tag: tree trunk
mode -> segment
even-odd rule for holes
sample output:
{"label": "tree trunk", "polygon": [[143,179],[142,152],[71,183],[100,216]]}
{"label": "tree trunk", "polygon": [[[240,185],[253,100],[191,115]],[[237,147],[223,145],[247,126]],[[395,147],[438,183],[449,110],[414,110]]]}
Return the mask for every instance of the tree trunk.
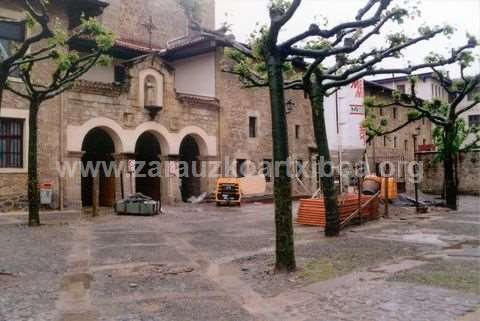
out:
{"label": "tree trunk", "polygon": [[2,108],[3,96],[3,94],[6,82],[8,81],[8,72],[5,72],[0,69],[0,109]]}
{"label": "tree trunk", "polygon": [[40,221],[39,211],[40,199],[38,182],[37,161],[37,138],[38,132],[37,123],[38,119],[39,100],[33,97],[30,103],[29,118],[29,135],[28,158],[28,189],[29,211],[28,219],[29,223],[29,226],[40,226]]}
{"label": "tree trunk", "polygon": [[444,166],[445,188],[445,196],[447,207],[454,210],[457,210],[457,187],[455,177],[455,162],[452,147],[454,142],[455,136],[454,128],[446,125],[445,130],[445,134],[444,157]]}
{"label": "tree trunk", "polygon": [[275,270],[281,272],[287,272],[294,271],[296,267],[294,248],[294,237],[292,217],[292,213],[291,180],[289,174],[289,167],[287,161],[289,156],[288,141],[288,135],[283,84],[282,58],[278,55],[270,55],[267,59],[270,97],[271,101],[272,127],[273,151],[273,156],[275,176],[274,181],[275,220],[276,230],[276,261]]}
{"label": "tree trunk", "polygon": [[338,205],[337,192],[335,187],[333,175],[323,175],[326,173],[332,173],[331,163],[331,159],[326,128],[326,124],[324,114],[324,92],[317,82],[312,84],[312,91],[309,96],[311,101],[312,113],[315,137],[320,159],[323,158],[324,164],[320,177],[326,211],[326,220],[325,235],[328,237],[338,236],[340,232],[340,219],[338,213]]}

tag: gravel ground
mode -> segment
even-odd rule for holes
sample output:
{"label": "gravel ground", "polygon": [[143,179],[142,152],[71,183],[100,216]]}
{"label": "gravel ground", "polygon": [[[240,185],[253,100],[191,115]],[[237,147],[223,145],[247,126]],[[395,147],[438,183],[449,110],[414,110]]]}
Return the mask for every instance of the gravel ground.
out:
{"label": "gravel ground", "polygon": [[237,208],[217,208],[211,204],[167,208],[167,214],[155,217],[137,217],[106,215],[90,219],[79,215],[49,213],[42,216],[44,225],[36,229],[24,226],[25,217],[0,214],[0,321],[166,321],[213,320],[236,321],[251,320],[314,321],[343,320],[394,321],[451,321],[477,308],[480,303],[478,287],[480,250],[478,198],[462,198],[462,210],[456,213],[432,212],[420,217],[393,208],[394,219],[371,222],[360,227],[350,227],[337,239],[324,239],[321,229],[295,225],[296,254],[299,271],[288,275],[273,273],[274,241],[273,206],[251,204]]}
{"label": "gravel ground", "polygon": [[359,237],[331,239],[296,246],[296,255],[298,271],[287,275],[274,273],[274,260],[271,254],[251,256],[234,261],[235,266],[241,273],[242,280],[250,284],[253,289],[262,295],[268,297],[273,297],[289,289],[302,287],[315,282],[324,281],[345,275],[353,271],[361,271],[386,261],[401,257],[418,256],[428,248],[400,242],[370,239]]}
{"label": "gravel ground", "polygon": [[65,258],[68,254],[71,247],[71,238],[74,226],[63,224],[57,225],[44,225],[40,227],[30,228],[23,224],[7,225],[0,225],[0,273],[11,273],[11,275],[0,275],[0,320],[4,321],[29,320],[49,321],[54,320],[55,304],[57,300],[63,274],[67,271]]}
{"label": "gravel ground", "polygon": [[475,293],[480,295],[480,275],[479,273],[480,261],[478,260],[447,259],[449,260],[436,260],[433,262],[416,268],[400,272],[393,275],[387,280],[391,281],[406,282],[414,283],[457,290],[462,290]]}

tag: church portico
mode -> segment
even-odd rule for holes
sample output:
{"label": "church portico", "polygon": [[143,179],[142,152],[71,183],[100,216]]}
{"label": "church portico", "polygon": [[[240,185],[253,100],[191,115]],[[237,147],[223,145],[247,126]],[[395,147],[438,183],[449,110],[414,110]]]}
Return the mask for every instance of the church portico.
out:
{"label": "church portico", "polygon": [[[81,204],[85,206],[91,206],[92,192],[93,179],[91,174],[83,172],[90,158],[95,160],[89,166],[94,169],[98,166],[98,162],[106,162],[100,165],[99,176],[99,205],[104,206],[111,206],[115,201],[132,194],[138,192],[168,204],[186,200],[192,196],[197,196],[204,192],[210,192],[209,181],[207,177],[180,177],[181,164],[188,163],[191,171],[195,165],[200,168],[204,159],[217,159],[217,137],[208,135],[203,129],[197,126],[187,126],[177,132],[172,132],[159,123],[153,121],[143,123],[135,128],[124,128],[114,120],[104,117],[97,117],[90,120],[79,126],[69,125],[66,130],[67,142],[67,154],[72,155],[81,155],[73,161],[81,161],[81,166],[77,168],[81,177],[75,181],[81,181],[81,189],[72,190],[65,194],[67,204]],[[104,166],[111,169],[106,176]],[[195,174],[204,174],[196,169]],[[69,184],[72,179],[67,179],[65,183]],[[97,154],[96,149],[102,149]]]}

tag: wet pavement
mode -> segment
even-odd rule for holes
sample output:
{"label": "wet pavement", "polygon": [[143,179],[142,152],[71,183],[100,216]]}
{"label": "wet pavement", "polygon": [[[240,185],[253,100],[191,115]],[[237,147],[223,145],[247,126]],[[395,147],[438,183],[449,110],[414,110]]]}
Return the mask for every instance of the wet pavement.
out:
{"label": "wet pavement", "polygon": [[299,272],[279,275],[272,272],[273,262],[274,226],[272,205],[251,204],[236,208],[218,208],[209,204],[166,208],[167,215],[153,217],[137,217],[106,215],[94,218],[84,217],[80,213],[42,214],[44,225],[38,228],[27,228],[23,215],[0,215],[0,321],[117,321],[258,320],[313,321],[344,320],[455,321],[462,317],[467,321],[480,306],[480,227],[479,198],[463,196],[459,212],[430,212],[419,217],[408,211],[391,218],[347,228],[340,238],[326,239],[317,227],[295,226],[296,254]]}

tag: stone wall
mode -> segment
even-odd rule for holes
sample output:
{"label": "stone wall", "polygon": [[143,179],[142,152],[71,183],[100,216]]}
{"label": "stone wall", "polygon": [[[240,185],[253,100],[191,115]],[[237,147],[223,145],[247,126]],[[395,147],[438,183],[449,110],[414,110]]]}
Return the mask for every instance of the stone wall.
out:
{"label": "stone wall", "polygon": [[[219,63],[216,76],[217,82],[216,92],[221,105],[220,122],[219,148],[222,160],[228,159],[232,161],[239,159],[251,160],[258,165],[265,159],[272,160],[272,128],[270,102],[268,88],[254,88],[248,89],[244,88],[236,76],[223,72]],[[307,162],[312,156],[310,150],[315,148],[310,105],[309,101],[305,99],[302,91],[286,91],[286,100],[291,100],[295,105],[293,111],[287,115],[289,135],[289,149],[292,157]],[[257,117],[257,137],[253,138],[249,137],[249,116]],[[294,193],[305,195],[306,191],[294,182]],[[305,186],[316,186],[316,179],[305,179]],[[223,50],[219,49],[217,53],[217,61],[223,61]],[[295,137],[295,125],[300,125],[300,132],[299,139]],[[267,193],[272,194],[273,181],[267,184]]]}
{"label": "stone wall", "polygon": [[[418,127],[420,130],[417,139],[417,145],[428,144],[432,144],[432,124],[428,119],[423,119],[412,123],[394,133],[384,136],[374,138],[367,146],[367,150],[369,162],[372,171],[376,170],[374,162],[378,164],[386,161],[393,162],[397,169],[394,175],[400,183],[402,188],[405,187],[407,191],[411,191],[414,187],[412,182],[406,176],[406,167],[399,162],[411,162],[414,158],[414,142],[413,135]],[[378,124],[382,118],[387,119],[388,123],[385,129],[387,131],[398,127],[408,121],[408,109],[398,106],[396,107],[388,107],[380,109],[374,108],[371,112],[375,114]],[[380,102],[384,102],[391,101],[391,90],[366,84],[366,96],[373,96]]]}
{"label": "stone wall", "polygon": [[[54,200],[58,202],[58,177],[56,169],[56,160],[58,159],[60,151],[59,144],[60,122],[59,116],[60,96],[56,98],[46,101],[41,105],[38,117],[38,168],[39,182],[50,182],[54,184]],[[0,168],[0,211],[5,210],[14,210],[26,208],[27,190],[27,176],[26,169],[10,170],[7,172]],[[2,108],[28,110],[28,101],[9,92],[4,92]],[[50,81],[50,76],[53,72],[55,66],[49,63],[36,63],[33,75],[38,83],[46,83]],[[58,21],[66,27],[68,19],[65,14],[62,7],[52,4],[49,11],[53,17],[58,17],[58,20],[52,19],[52,23]],[[22,5],[19,0],[16,4],[9,2],[1,4],[2,9],[4,8],[19,11]],[[41,42],[32,46],[32,50],[45,47],[46,42]],[[18,80],[12,79],[12,84],[16,85],[19,89],[23,87]],[[26,144],[28,137],[24,137],[25,141],[24,148],[26,148]],[[24,164],[27,165],[27,159],[24,159]],[[22,17],[23,13],[14,18]],[[8,14],[11,11],[4,11]]]}
{"label": "stone wall", "polygon": [[[116,36],[121,39],[128,40],[143,44],[149,44],[149,35],[144,25],[149,22],[151,16],[155,29],[152,34],[152,44],[157,48],[165,48],[169,40],[185,36],[187,32],[187,24],[185,14],[183,10],[179,4],[179,0],[109,0],[109,5],[105,10],[101,18],[103,23],[108,27],[115,32]],[[203,2],[205,8],[201,11],[204,25],[210,28],[214,28],[214,0],[208,0]]]}
{"label": "stone wall", "polygon": [[[458,183],[459,194],[480,195],[480,181],[478,178],[480,171],[480,151],[473,151],[466,153],[461,153],[458,158]],[[440,194],[443,192],[443,184],[444,180],[443,165],[443,161],[433,161],[437,153],[426,152],[417,154],[419,161],[423,162],[424,176],[421,186],[422,191],[427,193]]]}

